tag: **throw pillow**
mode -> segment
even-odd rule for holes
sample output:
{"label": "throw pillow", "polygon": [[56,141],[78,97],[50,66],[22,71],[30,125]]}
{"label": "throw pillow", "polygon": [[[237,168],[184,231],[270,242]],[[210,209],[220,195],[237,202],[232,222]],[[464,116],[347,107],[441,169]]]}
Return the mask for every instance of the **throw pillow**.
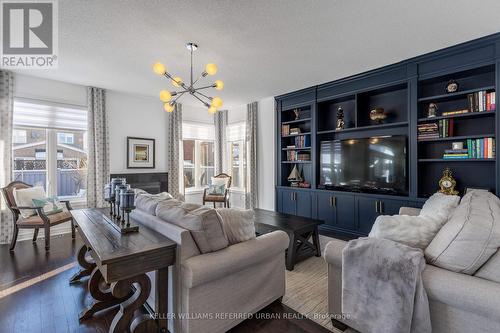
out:
{"label": "throw pillow", "polygon": [[211,185],[216,185],[220,186],[222,185],[226,186],[227,184],[227,179],[229,178],[219,178],[211,177]]}
{"label": "throw pillow", "polygon": [[158,203],[163,201],[172,199],[173,198],[168,192],[164,192],[157,194],[150,194],[144,191],[144,192],[136,193],[135,204],[136,208],[145,212],[151,215],[156,215],[156,210]]}
{"label": "throw pillow", "polygon": [[63,204],[59,201],[57,197],[47,197],[49,198],[39,199],[33,199],[32,201],[34,206],[41,207],[43,207],[43,210],[46,215],[50,215],[62,212],[64,208]]}
{"label": "throw pillow", "polygon": [[254,214],[253,210],[246,210],[231,208],[219,208],[221,209],[216,209],[217,213],[221,216],[223,228],[226,235],[228,239],[230,245],[236,244],[242,242],[252,239],[256,237],[255,231],[254,218]]}
{"label": "throw pillow", "polygon": [[189,231],[201,253],[207,253],[216,251],[228,247],[228,241],[223,229],[220,215],[213,209],[198,204],[186,203],[173,199],[159,202],[156,209],[156,216],[161,219],[167,222],[178,226]]}
{"label": "throw pillow", "polygon": [[208,194],[213,195],[224,195],[225,193],[225,184],[221,184],[223,185],[210,185],[209,187]]}
{"label": "throw pillow", "polygon": [[460,197],[456,196],[445,195],[440,193],[436,193],[427,200],[418,216],[401,215],[387,216],[378,216],[369,235],[371,237],[387,239],[401,243],[406,245],[424,250],[429,244],[440,229],[446,222],[453,209],[457,207]]}
{"label": "throw pillow", "polygon": [[446,220],[451,214],[452,210],[458,206],[461,198],[457,195],[446,195],[442,193],[435,193],[425,202],[418,216],[428,216],[433,218],[437,218],[441,220]]}
{"label": "throw pillow", "polygon": [[[44,188],[40,186],[30,187],[32,188],[18,189],[14,189],[13,194],[16,206],[23,207],[33,207],[33,199],[46,199],[46,194]],[[36,215],[36,210],[30,209],[20,209],[20,215],[24,218],[28,218],[31,216]]]}
{"label": "throw pillow", "polygon": [[447,223],[440,230],[425,251],[426,258],[430,264],[456,272],[467,274],[474,274],[497,250],[500,246],[500,199],[491,193],[484,191],[470,191],[463,198],[460,204],[454,211]]}

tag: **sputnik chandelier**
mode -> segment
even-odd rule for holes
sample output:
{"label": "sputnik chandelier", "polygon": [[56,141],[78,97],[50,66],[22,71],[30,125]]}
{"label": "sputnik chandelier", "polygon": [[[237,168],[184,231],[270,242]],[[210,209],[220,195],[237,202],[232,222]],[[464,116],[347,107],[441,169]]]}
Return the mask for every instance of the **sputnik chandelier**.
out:
{"label": "sputnik chandelier", "polygon": [[217,90],[222,90],[224,86],[223,82],[220,80],[216,80],[213,84],[197,87],[194,86],[200,79],[209,75],[211,76],[217,74],[217,66],[213,63],[208,63],[199,78],[193,81],[193,52],[198,48],[197,44],[191,42],[186,44],[186,48],[190,51],[190,85],[184,83],[180,77],[171,75],[163,64],[158,62],[153,65],[153,70],[156,74],[164,76],[171,80],[172,85],[177,88],[183,88],[179,91],[175,91],[161,90],[159,96],[161,101],[164,102],[164,110],[168,112],[172,112],[174,111],[177,100],[186,93],[188,93],[205,105],[208,109],[208,113],[215,114],[222,105],[223,103],[221,97],[209,97],[200,91],[210,88],[214,88]]}

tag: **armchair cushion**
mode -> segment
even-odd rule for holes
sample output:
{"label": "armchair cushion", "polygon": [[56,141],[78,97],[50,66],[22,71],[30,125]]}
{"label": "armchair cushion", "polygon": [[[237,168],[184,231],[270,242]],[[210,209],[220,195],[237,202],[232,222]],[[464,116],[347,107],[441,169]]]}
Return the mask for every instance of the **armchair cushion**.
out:
{"label": "armchair cushion", "polygon": [[[13,195],[16,205],[22,207],[33,207],[33,199],[40,199],[42,200],[46,198],[46,194],[44,188],[40,186],[31,187],[21,189],[13,188]],[[24,218],[29,218],[29,217],[37,214],[35,209],[20,209],[20,215]]]}
{"label": "armchair cushion", "polygon": [[[68,211],[65,211],[61,212],[46,216],[49,218],[49,223],[52,225],[58,224],[64,222],[69,221],[73,218],[72,217],[71,213]],[[17,221],[17,225],[22,226],[38,226],[43,227],[44,225],[44,221],[38,215],[34,215],[27,218],[22,217]]]}

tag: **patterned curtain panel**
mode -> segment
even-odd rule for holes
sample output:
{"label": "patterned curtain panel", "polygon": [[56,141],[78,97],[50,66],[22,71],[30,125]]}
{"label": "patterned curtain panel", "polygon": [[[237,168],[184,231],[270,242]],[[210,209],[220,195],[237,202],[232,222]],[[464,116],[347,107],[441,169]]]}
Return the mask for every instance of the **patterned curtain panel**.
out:
{"label": "patterned curtain panel", "polygon": [[257,156],[257,124],[258,102],[253,102],[247,105],[246,132],[245,138],[247,150],[246,159],[247,170],[246,185],[245,205],[246,209],[252,209],[258,206],[258,191]]}
{"label": "patterned curtain panel", "polygon": [[[11,72],[0,70],[0,188],[5,186],[11,181],[12,171],[12,135],[13,113],[13,88],[14,80],[13,75]],[[0,200],[0,243],[8,243],[12,236],[13,228],[12,217],[6,206],[3,196]]]}
{"label": "patterned curtain panel", "polygon": [[169,168],[168,177],[168,182],[169,192],[174,198],[183,199],[183,190],[181,189],[182,183],[179,177],[184,173],[180,166],[183,159],[181,155],[182,127],[182,105],[176,102],[175,110],[168,114],[168,141],[167,156]]}
{"label": "patterned curtain panel", "polygon": [[226,133],[228,118],[228,110],[222,110],[217,112],[214,116],[215,132],[215,173],[216,175],[227,171],[227,167],[226,163],[227,159],[226,151],[227,143],[226,137]]}
{"label": "patterned curtain panel", "polygon": [[100,88],[88,87],[87,91],[88,103],[88,151],[87,192],[87,205],[92,208],[97,207],[103,207],[107,205],[104,199],[104,186],[109,180],[110,173],[109,168],[109,137],[108,122],[105,104],[105,90]]}

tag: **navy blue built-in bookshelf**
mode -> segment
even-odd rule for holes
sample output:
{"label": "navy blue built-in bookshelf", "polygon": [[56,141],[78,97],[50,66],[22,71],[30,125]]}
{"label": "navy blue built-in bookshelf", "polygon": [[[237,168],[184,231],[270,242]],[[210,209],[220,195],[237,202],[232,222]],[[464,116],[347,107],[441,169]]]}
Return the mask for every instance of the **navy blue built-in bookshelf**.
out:
{"label": "navy blue built-in bookshelf", "polygon": [[[495,156],[448,159],[443,157],[445,150],[450,150],[452,142],[463,142],[465,148],[470,140],[490,138],[497,148],[499,141],[497,132],[500,127],[500,120],[495,110],[457,114],[447,114],[452,111],[469,110],[472,96],[481,92],[492,95],[498,101],[497,85],[500,79],[500,34],[495,34],[378,69],[276,97],[277,132],[276,209],[281,212],[326,220],[323,230],[333,230],[355,235],[366,235],[379,214],[397,214],[401,206],[420,207],[427,197],[436,192],[443,170],[449,166],[457,182],[457,188],[462,194],[467,187],[486,188],[498,195],[500,190],[500,164]],[[388,135],[404,135],[408,137],[407,166],[408,196],[333,191],[319,188],[321,164],[319,158],[319,149],[322,141],[352,139]],[[418,125],[433,123],[446,126],[445,134],[437,137],[418,138]],[[296,165],[309,188],[291,187],[287,177]],[[378,107],[384,108],[388,116],[381,124],[370,120],[369,111]],[[337,111],[339,107],[343,108],[345,124],[344,130],[336,130]],[[437,117],[427,119],[427,112],[430,102],[438,106]],[[459,84],[458,92],[446,93],[445,88],[450,79]],[[305,146],[297,147],[297,137],[304,137]],[[286,132],[293,129],[293,133]]]}

